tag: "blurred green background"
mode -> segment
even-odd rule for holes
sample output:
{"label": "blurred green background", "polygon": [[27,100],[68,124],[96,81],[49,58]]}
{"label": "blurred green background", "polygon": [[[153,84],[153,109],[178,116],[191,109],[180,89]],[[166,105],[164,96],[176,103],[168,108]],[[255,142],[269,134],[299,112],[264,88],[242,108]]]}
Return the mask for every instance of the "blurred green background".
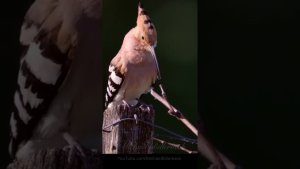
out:
{"label": "blurred green background", "polygon": [[[159,1],[143,0],[142,3],[147,11],[157,30],[158,36],[158,41],[156,51],[162,77],[162,81],[170,102],[178,109],[182,111],[188,120],[190,120],[195,126],[198,119],[197,99],[197,0],[171,0]],[[130,29],[136,25],[138,1],[130,1],[104,0],[103,5],[103,54],[104,58],[103,67],[106,73],[111,59],[115,56],[121,47],[124,36]],[[142,99],[147,103],[154,105],[156,111],[155,124],[159,125],[179,134],[192,138],[196,138],[181,122],[167,114],[167,109],[162,105],[153,99],[149,94]],[[166,140],[176,143],[180,143],[192,149],[196,150],[196,145],[192,145],[165,137],[165,136],[170,135],[156,128],[155,135]],[[168,147],[163,148],[159,145],[154,150],[155,153],[184,153]],[[108,75],[104,75],[106,81]]]}

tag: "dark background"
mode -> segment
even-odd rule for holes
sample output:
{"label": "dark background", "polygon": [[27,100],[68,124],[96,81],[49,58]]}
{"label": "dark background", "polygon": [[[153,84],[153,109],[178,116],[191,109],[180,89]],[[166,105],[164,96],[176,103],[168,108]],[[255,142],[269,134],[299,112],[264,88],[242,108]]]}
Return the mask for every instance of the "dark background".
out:
{"label": "dark background", "polygon": [[[231,159],[245,168],[253,169],[266,168],[275,168],[294,169],[299,168],[299,139],[295,137],[300,134],[297,115],[300,111],[300,95],[298,78],[300,49],[299,38],[300,1],[273,1],[269,0],[259,1],[248,0],[238,1],[231,0],[225,1],[208,0],[206,1],[198,1],[198,67],[199,73],[198,88],[192,92],[198,92],[199,103],[198,108],[203,129],[214,145]],[[1,37],[1,79],[1,155],[0,168],[5,168],[8,139],[8,124],[13,93],[15,88],[18,65],[19,48],[18,43],[19,31],[24,14],[32,1],[6,1],[1,3],[0,17]],[[162,29],[168,24],[159,26],[160,16],[155,11],[162,6],[168,8],[162,4],[174,1],[152,1],[144,6],[150,13],[157,28]],[[161,11],[165,18],[171,13],[178,17],[186,15],[187,11],[172,7],[169,13]],[[131,22],[126,24],[127,28],[119,32],[116,46],[120,46],[122,37],[136,21],[132,18]],[[177,39],[172,37],[178,33],[183,34],[186,30],[172,31],[173,28],[158,36],[166,35],[170,30],[169,41],[176,43]],[[180,22],[175,16],[171,21],[175,25],[189,28],[184,21],[190,18],[182,18]],[[181,83],[178,91],[186,90],[190,92],[189,84]],[[190,77],[182,66],[173,71],[181,70],[182,76]],[[108,58],[113,57],[117,50],[107,52]],[[181,97],[168,88],[169,95],[176,97]],[[162,68],[164,78],[171,73],[166,73],[168,68]],[[191,105],[182,104],[192,110],[196,109]],[[158,50],[164,46],[159,40]],[[170,44],[169,48],[178,47],[179,45]],[[120,0],[121,8],[126,3]],[[185,40],[181,44],[186,44],[189,40]],[[135,11],[136,5],[130,8]],[[128,16],[135,16],[136,13],[132,13]],[[164,62],[161,56],[158,61]],[[193,117],[193,122],[196,122],[196,117]],[[184,1],[176,0],[180,4]],[[200,162],[206,162],[202,158]],[[171,83],[164,86],[171,86]],[[178,132],[185,132],[183,129]]]}
{"label": "dark background", "polygon": [[198,41],[199,75],[199,102],[200,114],[203,119],[206,133],[220,150],[244,167],[249,169],[268,168],[294,169],[299,168],[299,139],[295,137],[299,135],[298,114],[300,110],[299,70],[300,66],[299,58],[300,54],[299,42],[300,34],[299,30],[300,8],[300,1],[276,1],[268,0],[258,1],[248,0],[238,1],[232,0],[226,1],[208,0],[199,2],[199,19],[198,26],[199,36]]}
{"label": "dark background", "polygon": [[1,62],[1,82],[1,112],[0,125],[1,123],[0,131],[1,135],[0,154],[0,168],[3,169],[5,168],[9,160],[8,152],[9,130],[9,119],[12,107],[14,91],[16,87],[18,67],[19,65],[20,48],[19,43],[19,35],[22,22],[26,11],[30,5],[33,0],[29,0],[23,1],[11,0],[13,1],[4,1],[1,3],[0,16],[0,30],[1,34],[0,47],[1,54],[0,55],[2,60]]}

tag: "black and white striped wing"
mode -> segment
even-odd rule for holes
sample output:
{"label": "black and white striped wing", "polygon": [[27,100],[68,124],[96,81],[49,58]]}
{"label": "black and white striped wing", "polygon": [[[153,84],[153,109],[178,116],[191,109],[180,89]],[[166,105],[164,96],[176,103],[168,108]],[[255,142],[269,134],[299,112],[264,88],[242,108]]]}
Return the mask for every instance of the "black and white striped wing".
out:
{"label": "black and white striped wing", "polygon": [[109,73],[108,84],[106,89],[105,102],[105,107],[107,107],[114,99],[118,93],[121,87],[124,80],[124,76],[115,66],[111,65],[109,67]]}
{"label": "black and white striped wing", "polygon": [[70,60],[68,56],[71,49],[71,47],[64,52],[59,49],[55,42],[59,31],[59,26],[50,34],[49,30],[43,30],[40,25],[25,19],[20,36],[20,41],[23,51],[20,60],[20,67],[17,79],[17,88],[14,95],[14,107],[10,118],[11,138],[9,148],[9,152],[13,158],[16,154],[17,150],[29,140],[33,134],[34,130],[41,119],[47,112],[48,108],[65,78],[69,70]]}

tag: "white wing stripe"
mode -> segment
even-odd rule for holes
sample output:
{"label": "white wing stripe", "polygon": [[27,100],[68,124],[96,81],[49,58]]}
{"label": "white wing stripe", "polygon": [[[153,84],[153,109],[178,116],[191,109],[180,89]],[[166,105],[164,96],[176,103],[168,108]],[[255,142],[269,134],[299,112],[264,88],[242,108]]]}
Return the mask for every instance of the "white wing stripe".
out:
{"label": "white wing stripe", "polygon": [[119,76],[118,77],[114,71],[111,73],[111,79],[115,84],[120,85],[122,81],[122,77],[121,79]]}
{"label": "white wing stripe", "polygon": [[[110,91],[115,92],[116,90],[113,86],[109,84],[108,86],[109,86]],[[109,81],[109,83],[110,83],[110,82]]]}
{"label": "white wing stripe", "polygon": [[24,108],[20,99],[20,96],[19,92],[16,92],[14,97],[15,105],[18,111],[20,119],[26,124],[28,123],[28,122],[31,118],[31,117],[27,112],[25,108]]}
{"label": "white wing stripe", "polygon": [[21,29],[20,38],[20,42],[24,45],[29,45],[30,43],[31,42],[32,42],[35,36],[38,32],[38,31],[37,27],[32,25],[32,26],[27,28],[27,25],[25,24],[23,24]]}
{"label": "white wing stripe", "polygon": [[109,67],[109,72],[112,72],[113,71],[115,67],[111,65]]}
{"label": "white wing stripe", "polygon": [[17,135],[17,125],[16,127],[17,123],[17,122],[15,118],[14,119],[14,114],[16,113],[12,112],[10,119],[10,124],[12,135],[15,139]]}
{"label": "white wing stripe", "polygon": [[107,92],[110,98],[112,95],[110,91],[108,86],[107,88]]}
{"label": "white wing stripe", "polygon": [[31,43],[27,53],[25,56],[25,61],[27,62],[30,69],[33,74],[39,79],[43,82],[47,84],[55,84],[61,72],[61,65],[55,63],[49,59],[44,57],[41,53],[43,52],[39,49],[39,44],[33,43]]}
{"label": "white wing stripe", "polygon": [[31,108],[35,108],[44,101],[42,100],[44,99],[40,99],[37,97],[37,93],[32,93],[31,88],[33,87],[31,86],[27,89],[26,90],[25,85],[26,77],[22,75],[21,70],[20,71],[18,77],[18,84],[20,88],[21,93],[23,97],[23,101],[25,106],[28,102],[30,104]]}
{"label": "white wing stripe", "polygon": [[106,93],[105,97],[106,101],[108,101],[108,97]]}

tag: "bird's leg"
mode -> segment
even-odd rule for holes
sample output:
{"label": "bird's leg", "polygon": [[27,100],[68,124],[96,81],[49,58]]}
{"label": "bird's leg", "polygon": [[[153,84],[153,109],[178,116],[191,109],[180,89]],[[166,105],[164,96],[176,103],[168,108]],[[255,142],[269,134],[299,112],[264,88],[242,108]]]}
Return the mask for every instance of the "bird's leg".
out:
{"label": "bird's leg", "polygon": [[123,105],[122,103],[122,105],[125,110],[130,110],[132,108],[136,108],[140,105],[140,101],[137,99],[133,100],[132,100],[128,102],[129,101],[122,100]]}
{"label": "bird's leg", "polygon": [[[62,131],[62,135],[64,139],[64,140],[70,145],[66,147],[70,149],[68,152],[68,162],[71,163],[74,159],[75,155],[78,154],[83,158],[81,158],[82,160],[84,169],[88,169],[91,168],[89,163],[88,160],[87,156],[84,150],[84,147],[80,145],[78,141],[69,133],[69,130],[67,130],[70,126],[70,121],[69,120],[67,128],[66,127],[64,131]],[[70,106],[66,106],[66,109],[68,109],[68,115],[67,119],[71,119],[71,114],[73,106],[73,105],[71,102]]]}
{"label": "bird's leg", "polygon": [[122,103],[124,104],[121,105],[122,107],[125,111],[129,111],[131,109],[131,105],[124,100],[122,100]]}
{"label": "bird's leg", "polygon": [[68,132],[64,132],[63,135],[64,139],[68,142],[69,146],[67,147],[71,149],[69,151],[68,154],[68,162],[71,163],[74,158],[75,154],[76,156],[76,151],[79,152],[79,153],[82,158],[81,158],[83,162],[84,168],[85,169],[89,169],[91,168],[89,162],[88,163],[88,158],[84,150],[84,147],[81,146],[72,135]]}
{"label": "bird's leg", "polygon": [[151,110],[149,106],[145,104],[141,104],[139,107],[140,110],[144,112],[151,112]]}
{"label": "bird's leg", "polygon": [[143,102],[139,99],[136,100],[138,100],[138,104],[136,106],[143,112],[149,112],[150,114],[151,111],[150,106]]}
{"label": "bird's leg", "polygon": [[[68,122],[66,127],[63,131],[62,129],[62,135],[64,139],[69,145],[68,147],[70,148],[69,154],[68,157],[68,162],[71,162],[71,160],[74,154],[75,154],[75,150],[77,150],[83,158],[84,156],[85,158],[85,154],[81,146],[80,145],[71,134],[70,134],[68,129],[70,126],[71,121],[70,120],[66,121]],[[64,109],[68,112],[66,119],[71,119],[71,115],[73,107],[72,101],[68,102],[67,101],[64,105]]]}
{"label": "bird's leg", "polygon": [[63,137],[69,145],[70,151],[69,150],[68,160],[69,164],[71,162],[74,155],[75,155],[75,151],[78,151],[80,155],[84,158],[87,156],[85,154],[82,147],[69,132],[64,132],[63,135]]}
{"label": "bird's leg", "polygon": [[130,107],[130,105],[124,100],[122,100],[122,102],[126,107]]}

